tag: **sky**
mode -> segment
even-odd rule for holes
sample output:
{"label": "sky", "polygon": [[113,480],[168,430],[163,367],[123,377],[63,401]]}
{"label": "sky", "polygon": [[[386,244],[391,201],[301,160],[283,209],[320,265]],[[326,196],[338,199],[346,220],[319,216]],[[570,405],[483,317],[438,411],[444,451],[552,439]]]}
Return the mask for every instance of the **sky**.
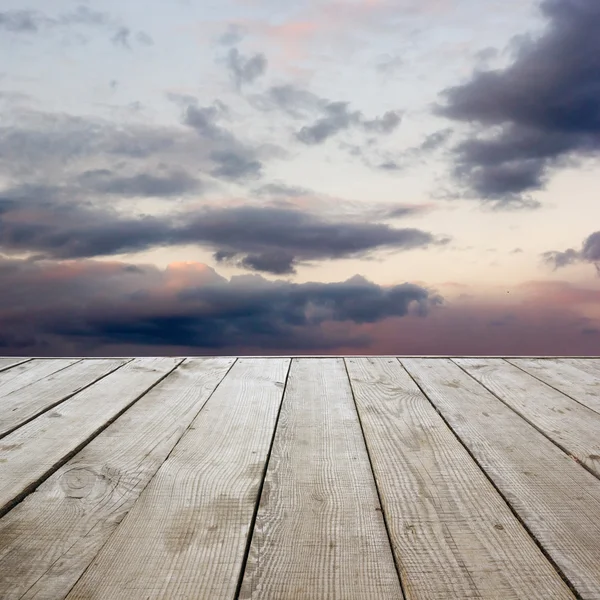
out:
{"label": "sky", "polygon": [[273,0],[128,0],[0,0],[0,354],[44,356],[392,354],[406,355],[600,355],[600,3],[596,0],[294,0],[284,3]]}

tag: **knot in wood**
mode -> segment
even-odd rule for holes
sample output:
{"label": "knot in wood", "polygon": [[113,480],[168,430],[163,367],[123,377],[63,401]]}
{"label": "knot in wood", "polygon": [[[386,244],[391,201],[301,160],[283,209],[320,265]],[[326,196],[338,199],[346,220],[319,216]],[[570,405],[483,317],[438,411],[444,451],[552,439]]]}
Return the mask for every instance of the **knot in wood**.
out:
{"label": "knot in wood", "polygon": [[97,475],[89,469],[84,467],[74,467],[64,472],[60,479],[62,489],[66,496],[72,498],[84,498],[90,494],[97,479]]}

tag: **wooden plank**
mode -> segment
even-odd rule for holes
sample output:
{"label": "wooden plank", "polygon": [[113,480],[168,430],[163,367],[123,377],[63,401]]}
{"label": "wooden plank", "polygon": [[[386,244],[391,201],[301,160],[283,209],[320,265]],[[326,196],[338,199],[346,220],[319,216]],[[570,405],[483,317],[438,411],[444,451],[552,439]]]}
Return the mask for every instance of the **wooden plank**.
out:
{"label": "wooden plank", "polygon": [[[566,359],[509,359],[508,362],[515,365],[600,414],[600,369],[596,369],[593,365],[593,361],[570,361]],[[592,369],[586,368],[588,365]]]}
{"label": "wooden plank", "polygon": [[475,462],[397,360],[376,358],[364,359],[348,358],[346,362],[381,498],[407,600],[439,600],[471,598],[488,599],[574,599],[572,593]]}
{"label": "wooden plank", "polygon": [[72,365],[82,360],[80,359],[42,359],[40,360],[33,360],[11,368],[5,371],[0,372],[0,408],[2,405],[2,398],[15,391],[22,388],[44,379],[55,373]]}
{"label": "wooden plank", "polygon": [[258,512],[240,597],[265,600],[316,600],[333,598],[375,600],[403,597],[370,466],[343,359],[331,358],[318,360],[297,359],[293,361]]}
{"label": "wooden plank", "polygon": [[600,478],[600,415],[535,378],[513,365],[501,359],[453,359],[457,364],[535,427],[553,441],[566,452],[575,458]]}
{"label": "wooden plank", "polygon": [[256,503],[281,401],[289,360],[239,359],[127,515],[68,596],[69,600],[93,598],[97,600],[165,599],[224,600],[234,598]]}
{"label": "wooden plank", "polygon": [[4,600],[43,598],[64,598],[93,559],[166,458],[235,360],[231,358],[213,359],[188,359],[150,391],[31,494],[0,520],[0,597]]}
{"label": "wooden plank", "polygon": [[18,365],[23,364],[31,360],[30,358],[24,358],[0,358],[0,372],[7,370],[13,367]]}
{"label": "wooden plank", "polygon": [[440,412],[545,550],[568,579],[583,599],[592,600],[600,599],[600,505],[600,481],[484,388],[449,359],[401,359],[403,364]]}
{"label": "wooden plank", "polygon": [[566,357],[562,357],[559,361],[573,365],[580,369],[585,370],[597,376],[600,374],[600,358],[594,357],[596,358]]}
{"label": "wooden plank", "polygon": [[50,411],[43,414],[0,440],[0,516],[31,491],[120,414],[177,366],[181,359],[164,358],[150,359],[145,358],[134,360]]}
{"label": "wooden plank", "polygon": [[20,389],[14,391],[1,399],[2,415],[0,421],[0,438],[44,412],[52,408],[100,379],[129,361],[120,359],[108,360],[87,359],[83,360]]}

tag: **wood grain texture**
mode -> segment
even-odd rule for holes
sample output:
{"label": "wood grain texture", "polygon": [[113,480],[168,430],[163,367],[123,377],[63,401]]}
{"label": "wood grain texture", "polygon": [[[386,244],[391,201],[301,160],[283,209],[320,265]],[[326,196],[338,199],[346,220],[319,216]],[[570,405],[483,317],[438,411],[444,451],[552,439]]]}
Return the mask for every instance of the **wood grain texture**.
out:
{"label": "wood grain texture", "polygon": [[189,359],[143,397],[11,511],[0,520],[0,597],[4,600],[30,599],[61,600],[65,597],[136,500],[234,362],[233,358],[207,359]]}
{"label": "wood grain texture", "polygon": [[566,452],[588,467],[593,473],[600,477],[600,415],[514,366],[501,359],[452,359],[462,368],[530,423],[558,445]]}
{"label": "wood grain texture", "polygon": [[86,359],[54,373],[23,388],[16,390],[0,399],[0,439],[4,436],[43,412],[55,406],[120,367],[128,361],[119,359],[106,360]]}
{"label": "wood grain texture", "polygon": [[22,364],[31,360],[30,358],[10,358],[0,358],[0,372],[7,370],[17,365]]}
{"label": "wood grain texture", "polygon": [[600,599],[600,497],[600,481],[467,374],[449,359],[401,359],[402,363],[424,391],[539,542],[584,600]]}
{"label": "wood grain texture", "polygon": [[130,511],[68,596],[68,600],[141,600],[164,599],[225,600],[234,598],[264,469],[281,401],[289,359],[240,359],[236,363]]}
{"label": "wood grain texture", "polygon": [[519,600],[574,599],[572,593],[472,458],[397,360],[386,358],[347,358],[346,362],[370,454],[407,600],[446,600],[472,598],[487,600]]}
{"label": "wood grain texture", "polygon": [[0,418],[2,415],[2,398],[17,390],[22,389],[38,381],[42,381],[53,374],[74,364],[81,361],[81,359],[40,359],[30,361],[0,372]]}
{"label": "wood grain texture", "polygon": [[565,359],[508,359],[507,362],[517,366],[572,398],[587,407],[600,414],[600,370],[593,366],[593,361],[583,359],[572,361]]}
{"label": "wood grain texture", "polygon": [[560,362],[572,365],[579,369],[584,370],[592,374],[597,377],[600,376],[600,358],[562,357],[559,360]]}
{"label": "wood grain texture", "polygon": [[369,461],[343,361],[337,358],[330,359],[293,359],[281,414],[265,481],[240,596],[244,599],[284,600],[369,600],[402,598],[402,593],[380,507]]}
{"label": "wood grain texture", "polygon": [[83,391],[8,435],[0,441],[0,515],[4,513],[61,465],[116,417],[177,366],[182,359],[162,358],[144,358],[132,361]]}

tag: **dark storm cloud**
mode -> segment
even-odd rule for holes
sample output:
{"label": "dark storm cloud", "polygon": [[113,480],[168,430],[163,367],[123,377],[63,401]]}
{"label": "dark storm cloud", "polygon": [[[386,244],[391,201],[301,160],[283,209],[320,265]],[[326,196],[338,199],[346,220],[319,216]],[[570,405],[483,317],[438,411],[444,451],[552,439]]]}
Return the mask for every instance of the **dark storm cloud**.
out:
{"label": "dark storm cloud", "polygon": [[116,175],[109,170],[94,170],[84,172],[79,178],[79,182],[82,187],[101,193],[125,196],[167,197],[202,191],[202,182],[183,171],[175,171],[163,176],[152,173],[139,173],[132,176],[124,176]]}
{"label": "dark storm cloud", "polygon": [[[3,193],[0,196],[0,249],[6,253],[32,253],[48,257],[63,258],[89,257],[138,251],[176,241],[169,228],[163,221],[149,217],[126,218],[113,211],[97,209],[85,206],[59,203],[46,196],[26,198]],[[28,218],[30,212],[35,214]]]}
{"label": "dark storm cloud", "polygon": [[427,232],[412,228],[398,229],[383,224],[323,219],[316,215],[293,209],[273,207],[258,208],[252,207],[239,207],[231,209],[206,212],[195,224],[190,224],[189,235],[210,241],[226,254],[217,254],[217,259],[234,261],[248,268],[279,273],[294,273],[296,262],[356,257],[369,255],[375,251],[385,249],[398,251],[447,243],[447,238],[438,238]]}
{"label": "dark storm cloud", "polygon": [[227,260],[249,269],[277,273],[292,273],[298,262],[365,256],[382,249],[397,251],[446,244],[448,240],[417,229],[398,229],[382,224],[327,219],[294,209],[274,207],[256,207],[208,208],[174,214],[169,217],[127,216],[112,210],[88,206],[62,203],[54,197],[56,189],[40,190],[34,188],[0,193],[0,251],[7,253],[31,253],[51,258],[79,258],[111,255],[146,250],[157,247],[190,244],[213,249],[217,260]]}
{"label": "dark storm cloud", "polygon": [[265,73],[267,66],[267,60],[263,53],[258,53],[250,57],[246,57],[241,54],[237,48],[231,48],[227,56],[227,66],[235,84],[238,89],[245,84],[251,84],[262,75]]}
{"label": "dark storm cloud", "polygon": [[436,107],[438,113],[449,118],[474,124],[478,134],[455,147],[457,177],[473,194],[483,199],[508,204],[521,201],[523,194],[543,188],[552,169],[571,159],[597,153],[600,149],[600,63],[597,58],[600,54],[600,4],[595,0],[545,0],[540,7],[549,22],[546,31],[536,39],[522,38],[514,44],[516,48],[514,62],[505,69],[476,72],[468,83],[445,90],[445,105]]}
{"label": "dark storm cloud", "polygon": [[[81,4],[75,10],[52,17],[47,16],[37,11],[29,10],[12,10],[0,12],[0,28],[14,33],[29,34],[38,32],[44,29],[60,27],[83,26],[103,28],[111,32],[111,39],[115,44],[130,48],[130,29],[117,22],[107,13],[94,10]],[[148,46],[153,43],[152,39],[147,33],[139,31],[135,35],[135,40]]]}
{"label": "dark storm cloud", "polygon": [[[327,349],[342,345],[361,346],[370,343],[369,337],[355,333],[354,326],[412,314],[425,317],[433,306],[443,303],[441,297],[422,287],[408,283],[387,287],[378,286],[358,276],[344,282],[295,284],[281,281],[268,281],[258,276],[233,277],[229,282],[204,265],[174,266],[163,272],[155,267],[85,261],[70,263],[36,262],[0,259],[0,270],[7,292],[0,297],[0,326],[3,336],[0,342],[11,349],[36,348],[48,354],[60,354],[75,348],[84,353],[93,353],[95,349],[104,345],[175,346],[209,350],[245,348],[284,349]],[[336,331],[323,328],[336,323],[345,325]]]}
{"label": "dark storm cloud", "polygon": [[554,270],[576,263],[585,262],[594,264],[600,276],[600,230],[593,233],[584,240],[581,250],[577,250],[570,248],[564,251],[550,251],[542,254],[543,261],[554,267]]}

